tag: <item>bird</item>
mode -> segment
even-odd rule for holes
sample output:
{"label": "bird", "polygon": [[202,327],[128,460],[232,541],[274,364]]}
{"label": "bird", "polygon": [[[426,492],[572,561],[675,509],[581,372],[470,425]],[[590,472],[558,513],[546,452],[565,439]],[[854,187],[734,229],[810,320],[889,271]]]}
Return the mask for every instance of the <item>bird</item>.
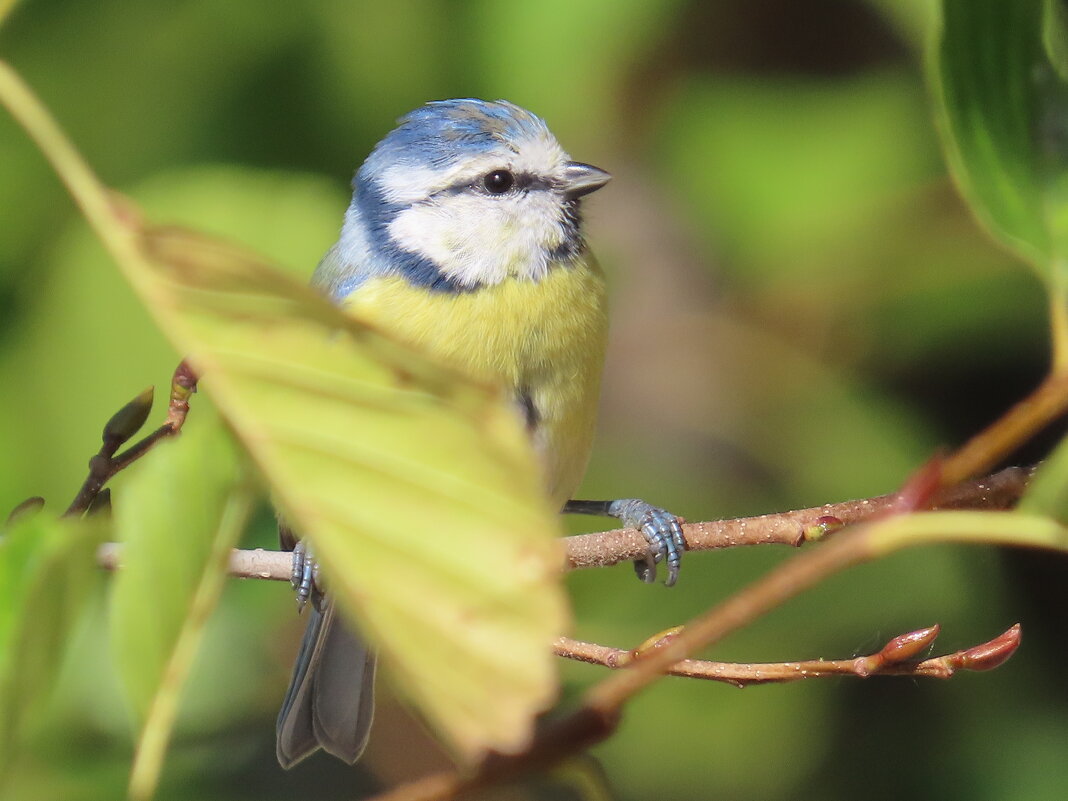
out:
{"label": "bird", "polygon": [[[639,579],[654,582],[658,563],[667,565],[666,585],[675,584],[686,545],[679,517],[639,499],[577,500],[572,497],[585,471],[593,440],[608,327],[605,278],[583,235],[581,200],[610,181],[606,170],[569,158],[542,118],[510,102],[462,98],[430,102],[410,112],[376,145],[354,176],[352,201],[345,214],[339,238],[314,271],[311,284],[350,313],[476,379],[497,384],[510,396],[540,460],[549,499],[561,512],[611,516],[643,532],[650,544],[647,557],[634,563]],[[276,728],[278,761],[287,769],[320,749],[353,764],[366,746],[373,710],[374,653],[313,583],[314,565],[302,543],[282,525],[283,547],[294,550],[294,583],[301,585],[297,598],[315,601]]]}

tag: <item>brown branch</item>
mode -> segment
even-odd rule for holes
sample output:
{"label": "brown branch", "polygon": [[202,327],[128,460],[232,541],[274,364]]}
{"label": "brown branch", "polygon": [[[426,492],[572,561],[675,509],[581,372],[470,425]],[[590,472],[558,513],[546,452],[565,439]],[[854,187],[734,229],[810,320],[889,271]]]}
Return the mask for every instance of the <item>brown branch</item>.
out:
{"label": "brown branch", "polygon": [[[687,659],[677,662],[666,671],[666,675],[719,681],[742,687],[754,684],[779,683],[834,676],[851,676],[862,678],[878,675],[949,678],[958,670],[982,671],[998,667],[1015,652],[1020,642],[1020,626],[1017,624],[990,641],[946,655],[915,661],[914,656],[931,645],[939,632],[937,625],[895,637],[876,653],[851,659],[749,664]],[[629,666],[646,651],[661,647],[680,630],[673,629],[632,650],[625,650],[561,637],[554,645],[554,652],[561,657],[615,669]]]}
{"label": "brown branch", "polygon": [[[893,507],[895,494],[749,518],[683,524],[689,550],[696,551],[767,544],[800,545],[820,538],[846,524],[862,522],[881,515]],[[1013,467],[979,480],[964,483],[939,495],[936,509],[952,509],[1001,510],[1011,508],[1026,488],[1036,467]],[[649,545],[642,534],[632,529],[616,529],[603,532],[565,537],[563,542],[568,570],[608,566],[643,557]],[[235,577],[290,581],[292,556],[289,551],[235,550],[231,556],[229,574]],[[98,562],[105,570],[118,568],[121,557],[121,544],[107,542],[98,550]]]}
{"label": "brown branch", "polygon": [[584,706],[603,713],[616,712],[628,700],[657,679],[675,663],[720,640],[728,634],[745,626],[785,601],[812,587],[828,577],[871,558],[873,550],[869,543],[868,527],[855,527],[846,536],[834,537],[818,549],[806,550],[778,566],[692,621],[661,647],[648,650],[635,660],[631,668],[612,675],[593,687],[585,696]]}
{"label": "brown branch", "polygon": [[[831,531],[844,525],[862,522],[893,511],[899,496],[895,493],[872,498],[825,505],[788,512],[727,520],[683,524],[688,551],[697,551],[766,544],[797,546],[821,538]],[[937,493],[929,509],[951,509],[1002,510],[1012,508],[1022,495],[1037,467],[1008,468],[981,479],[965,482]],[[646,539],[635,529],[619,529],[610,531],[567,537],[566,542],[567,566],[571,569],[608,566],[645,557],[648,547]]]}
{"label": "brown branch", "polygon": [[[236,578],[242,578],[281,581],[291,581],[292,553],[287,551],[278,551],[258,549],[235,549],[231,552],[228,570],[229,575]],[[97,564],[107,570],[116,570],[122,567],[122,543],[103,543],[97,550]]]}

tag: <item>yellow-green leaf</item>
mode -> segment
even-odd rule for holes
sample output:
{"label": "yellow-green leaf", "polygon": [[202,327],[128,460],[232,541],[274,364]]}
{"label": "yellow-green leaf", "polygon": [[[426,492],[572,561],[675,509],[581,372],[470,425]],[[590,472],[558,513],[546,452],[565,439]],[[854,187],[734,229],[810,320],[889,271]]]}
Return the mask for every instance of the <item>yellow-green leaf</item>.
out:
{"label": "yellow-green leaf", "polygon": [[74,623],[90,595],[99,572],[94,555],[105,531],[99,521],[66,519],[56,520],[45,513],[22,517],[10,527],[0,532],[0,774],[14,754],[21,730],[34,710],[52,688]]}
{"label": "yellow-green leaf", "polygon": [[352,319],[308,289],[217,242],[176,230],[149,230],[144,245],[161,270],[153,272],[155,304],[204,377],[204,384],[269,480],[284,514],[313,542],[334,594],[388,660],[402,687],[460,756],[473,758],[488,748],[509,750],[521,747],[530,736],[532,715],[552,701],[557,681],[549,644],[565,628],[565,605],[558,578],[561,562],[555,513],[548,506],[530,445],[515,410],[496,388],[473,383]]}
{"label": "yellow-green leaf", "polygon": [[238,484],[237,460],[232,444],[218,422],[203,416],[187,425],[178,441],[162,443],[141,462],[114,501],[115,533],[123,545],[122,567],[113,581],[110,610],[112,643],[119,671],[141,733],[131,783],[131,795],[138,799],[152,795],[177,709],[178,700],[208,618],[217,603],[225,579],[229,554],[244,524],[250,505],[250,490]]}
{"label": "yellow-green leaf", "polygon": [[205,239],[173,232],[143,232],[114,202],[42,106],[14,72],[0,62],[0,98],[41,148],[130,282],[176,346],[205,374],[204,387],[267,479],[282,508],[296,528],[313,540],[338,602],[381,650],[408,695],[460,756],[471,759],[487,749],[515,750],[529,741],[533,715],[552,700],[558,682],[549,644],[565,628],[568,612],[558,577],[563,555],[553,539],[560,524],[545,498],[534,454],[514,409],[498,392],[455,375],[346,316],[312,292],[236,252]]}

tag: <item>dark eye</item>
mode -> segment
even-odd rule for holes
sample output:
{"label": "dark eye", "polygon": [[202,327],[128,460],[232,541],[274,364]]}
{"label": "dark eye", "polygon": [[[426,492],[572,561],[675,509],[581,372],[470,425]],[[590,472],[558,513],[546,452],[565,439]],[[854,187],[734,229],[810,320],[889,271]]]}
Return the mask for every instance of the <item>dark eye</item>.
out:
{"label": "dark eye", "polygon": [[513,175],[509,170],[495,170],[487,174],[483,179],[483,184],[486,190],[493,194],[503,194],[513,187],[515,180]]}

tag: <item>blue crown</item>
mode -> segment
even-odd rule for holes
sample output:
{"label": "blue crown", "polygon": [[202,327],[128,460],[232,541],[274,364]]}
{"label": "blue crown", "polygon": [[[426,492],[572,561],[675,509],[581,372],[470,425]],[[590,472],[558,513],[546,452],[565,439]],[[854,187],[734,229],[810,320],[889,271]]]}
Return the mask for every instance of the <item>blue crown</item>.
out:
{"label": "blue crown", "polygon": [[535,115],[507,101],[488,101],[466,98],[430,102],[399,119],[398,126],[377,145],[357,174],[357,182],[370,179],[384,167],[402,163],[439,168],[451,167],[458,160],[506,146],[510,143],[541,136],[551,136],[544,121]]}

